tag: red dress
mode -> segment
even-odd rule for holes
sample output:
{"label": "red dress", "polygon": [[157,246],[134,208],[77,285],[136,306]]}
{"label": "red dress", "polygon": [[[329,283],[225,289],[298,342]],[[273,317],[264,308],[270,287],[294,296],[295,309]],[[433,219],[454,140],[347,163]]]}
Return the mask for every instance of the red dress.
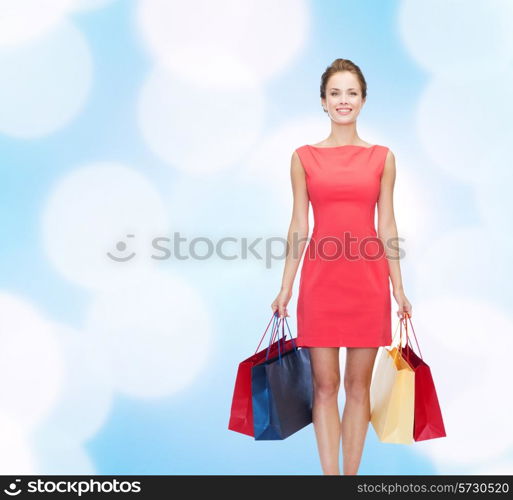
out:
{"label": "red dress", "polygon": [[391,344],[391,304],[388,261],[383,244],[377,236],[374,220],[381,179],[388,151],[388,147],[377,145],[371,147],[350,145],[331,147],[318,147],[305,145],[296,149],[305,172],[308,192],[313,211],[315,223],[311,239],[305,250],[301,272],[297,305],[297,345],[307,347],[370,347],[387,346]]}

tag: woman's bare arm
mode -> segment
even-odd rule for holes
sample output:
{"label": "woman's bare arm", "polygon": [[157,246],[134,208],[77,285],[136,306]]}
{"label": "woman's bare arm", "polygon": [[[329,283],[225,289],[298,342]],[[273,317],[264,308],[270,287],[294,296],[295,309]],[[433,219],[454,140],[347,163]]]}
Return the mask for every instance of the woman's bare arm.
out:
{"label": "woman's bare arm", "polygon": [[309,229],[308,216],[309,204],[310,202],[306,182],[306,175],[297,152],[295,150],[291,159],[291,179],[293,194],[293,207],[291,220],[287,236],[287,251],[280,292],[271,306],[274,312],[279,309],[280,316],[289,316],[286,307],[292,295],[292,290],[295,278],[307,241]]}
{"label": "woman's bare arm", "polygon": [[393,197],[396,174],[396,169],[395,156],[390,149],[387,155],[381,180],[380,193],[377,205],[378,209],[378,236],[382,242],[387,256],[389,266],[390,278],[392,283],[394,296],[399,306],[398,316],[402,312],[408,312],[411,316],[411,305],[404,294],[404,290],[400,266],[398,232],[395,218],[393,202]]}

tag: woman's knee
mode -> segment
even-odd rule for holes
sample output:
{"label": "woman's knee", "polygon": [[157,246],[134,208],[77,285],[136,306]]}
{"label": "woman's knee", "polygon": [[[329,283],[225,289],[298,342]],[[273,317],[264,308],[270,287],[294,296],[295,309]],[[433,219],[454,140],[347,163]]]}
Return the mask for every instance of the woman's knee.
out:
{"label": "woman's knee", "polygon": [[313,382],[314,391],[316,396],[323,398],[328,398],[337,397],[339,391],[340,385],[340,375],[336,373],[329,374],[319,377],[314,377]]}
{"label": "woman's knee", "polygon": [[344,377],[344,386],[346,398],[358,403],[364,403],[368,401],[370,390],[370,381],[365,378],[357,377],[358,378]]}

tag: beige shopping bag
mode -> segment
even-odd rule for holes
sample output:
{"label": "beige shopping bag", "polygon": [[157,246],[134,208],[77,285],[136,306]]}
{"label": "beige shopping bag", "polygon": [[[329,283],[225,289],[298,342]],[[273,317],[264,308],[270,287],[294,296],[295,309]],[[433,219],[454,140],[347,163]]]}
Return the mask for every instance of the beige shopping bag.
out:
{"label": "beige shopping bag", "polygon": [[399,444],[413,444],[413,436],[415,391],[415,373],[402,356],[402,326],[399,345],[387,347],[382,347],[377,359],[377,365],[373,373],[370,390],[371,422],[380,441]]}

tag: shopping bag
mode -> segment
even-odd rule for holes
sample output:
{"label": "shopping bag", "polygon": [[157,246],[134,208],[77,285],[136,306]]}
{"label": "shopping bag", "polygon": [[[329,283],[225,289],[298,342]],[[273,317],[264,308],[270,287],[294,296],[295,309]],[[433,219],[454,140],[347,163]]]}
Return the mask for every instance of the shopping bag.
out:
{"label": "shopping bag", "polygon": [[[263,362],[268,358],[273,358],[278,353],[278,341],[274,342],[275,336],[278,336],[278,312],[276,311],[271,318],[267,326],[254,354],[241,362],[239,364],[236,376],[232,400],[228,429],[237,432],[251,436],[254,436],[253,414],[251,386],[251,368],[256,365]],[[259,351],[260,346],[269,328],[272,321],[273,323],[269,346]],[[294,347],[288,343],[280,347],[284,353]],[[283,343],[283,339],[278,340]]]}
{"label": "shopping bag", "polygon": [[[278,356],[252,367],[252,389],[254,432],[255,440],[283,440],[308,425],[312,422],[312,413],[313,391],[310,357],[308,348],[298,348],[293,337],[285,343],[285,352],[282,351],[278,342]],[[287,318],[283,318],[281,325],[284,339],[284,324]],[[290,350],[286,347],[290,344],[294,347]]]}
{"label": "shopping bag", "polygon": [[415,441],[427,440],[442,437],[446,437],[446,433],[437,394],[431,372],[430,368],[423,359],[421,353],[417,338],[409,314],[406,319],[409,320],[419,353],[421,357],[417,356],[411,345],[411,337],[408,333],[407,320],[405,324],[407,342],[402,351],[403,356],[415,372],[415,395],[414,422],[413,437]]}
{"label": "shopping bag", "polygon": [[392,339],[391,350],[383,346],[377,360],[376,366],[372,375],[370,391],[371,423],[380,441],[399,444],[412,444],[413,440],[414,409],[415,395],[415,373],[411,366],[404,359],[402,353],[402,344],[403,336],[401,319],[400,340],[398,346],[393,346],[394,342]]}

